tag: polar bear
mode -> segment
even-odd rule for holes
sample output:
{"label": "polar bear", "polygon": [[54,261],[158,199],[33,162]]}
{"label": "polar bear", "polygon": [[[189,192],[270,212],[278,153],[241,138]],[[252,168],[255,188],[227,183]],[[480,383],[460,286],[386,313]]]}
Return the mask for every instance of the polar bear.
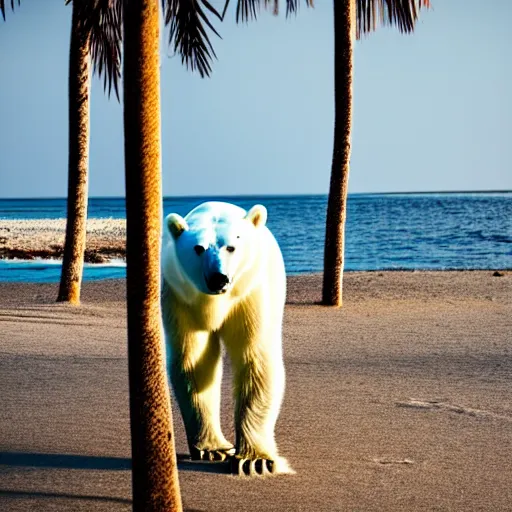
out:
{"label": "polar bear", "polygon": [[[165,333],[167,362],[170,379],[184,421],[191,457],[195,460],[222,460],[231,456],[237,473],[253,475],[292,472],[286,460],[278,455],[274,432],[285,388],[285,374],[282,350],[282,324],[286,290],[286,279],[284,263],[278,244],[266,225],[267,211],[263,205],[255,205],[248,211],[229,203],[205,202],[194,209],[184,218],[174,213],[166,216],[162,249],[162,316]],[[220,397],[222,372],[221,341],[232,361],[234,377],[236,446],[223,436],[220,423]]]}

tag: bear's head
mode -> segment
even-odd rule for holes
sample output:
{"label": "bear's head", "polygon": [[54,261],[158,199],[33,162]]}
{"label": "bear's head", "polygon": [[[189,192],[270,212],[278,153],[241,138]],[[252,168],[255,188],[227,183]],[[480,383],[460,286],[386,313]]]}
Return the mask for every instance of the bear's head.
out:
{"label": "bear's head", "polygon": [[174,213],[167,216],[165,220],[165,226],[174,244],[176,257],[187,282],[193,284],[198,291],[210,295],[224,294],[233,287],[239,278],[253,266],[260,244],[260,234],[266,224],[267,212],[263,205],[255,205],[247,212],[241,208],[227,203],[209,202],[199,206],[193,210],[184,218]]}

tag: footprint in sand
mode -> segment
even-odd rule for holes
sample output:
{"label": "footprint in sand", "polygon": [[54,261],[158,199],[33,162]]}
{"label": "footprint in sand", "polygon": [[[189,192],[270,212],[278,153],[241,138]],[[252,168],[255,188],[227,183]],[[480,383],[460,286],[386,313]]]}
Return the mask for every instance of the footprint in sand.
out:
{"label": "footprint in sand", "polygon": [[380,458],[376,458],[372,460],[375,461],[373,462],[383,465],[396,465],[394,464],[403,465],[407,465],[414,464],[414,460],[406,458],[404,459],[396,459]]}
{"label": "footprint in sand", "polygon": [[502,415],[489,411],[471,408],[453,404],[440,400],[420,400],[411,398],[403,402],[396,402],[397,407],[431,410],[441,410],[474,417],[482,417],[512,422],[512,417]]}

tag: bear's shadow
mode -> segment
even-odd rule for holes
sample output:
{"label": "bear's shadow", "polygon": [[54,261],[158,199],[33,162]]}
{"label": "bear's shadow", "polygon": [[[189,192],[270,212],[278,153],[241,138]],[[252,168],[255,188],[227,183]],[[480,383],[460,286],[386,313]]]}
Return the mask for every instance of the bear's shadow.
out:
{"label": "bear's shadow", "polygon": [[[0,464],[5,466],[24,467],[51,468],[60,468],[84,470],[108,470],[112,471],[127,470],[132,470],[131,458],[92,456],[82,455],[60,454],[29,453],[15,452],[0,452]],[[193,471],[212,473],[231,474],[232,473],[230,461],[220,462],[198,461],[192,461],[189,454],[182,453],[177,454],[178,470]]]}

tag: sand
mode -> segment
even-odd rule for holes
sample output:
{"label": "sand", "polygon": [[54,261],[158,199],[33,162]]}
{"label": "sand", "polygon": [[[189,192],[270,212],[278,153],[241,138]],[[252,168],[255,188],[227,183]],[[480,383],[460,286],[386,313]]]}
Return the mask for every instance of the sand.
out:
{"label": "sand", "polygon": [[[512,510],[512,272],[497,277],[490,272],[366,272],[346,274],[345,306],[340,310],[317,306],[321,281],[318,275],[289,278],[289,296],[285,314],[284,337],[287,390],[277,429],[278,446],[298,473],[294,476],[282,476],[261,481],[208,472],[206,466],[181,466],[180,479],[185,511],[441,511]],[[0,511],[55,510],[130,510],[130,447],[129,440],[124,281],[85,282],[81,308],[54,304],[58,285],[0,284]],[[227,436],[233,436],[229,371],[225,373],[222,420]],[[180,414],[174,409],[178,453],[187,452]]]}

